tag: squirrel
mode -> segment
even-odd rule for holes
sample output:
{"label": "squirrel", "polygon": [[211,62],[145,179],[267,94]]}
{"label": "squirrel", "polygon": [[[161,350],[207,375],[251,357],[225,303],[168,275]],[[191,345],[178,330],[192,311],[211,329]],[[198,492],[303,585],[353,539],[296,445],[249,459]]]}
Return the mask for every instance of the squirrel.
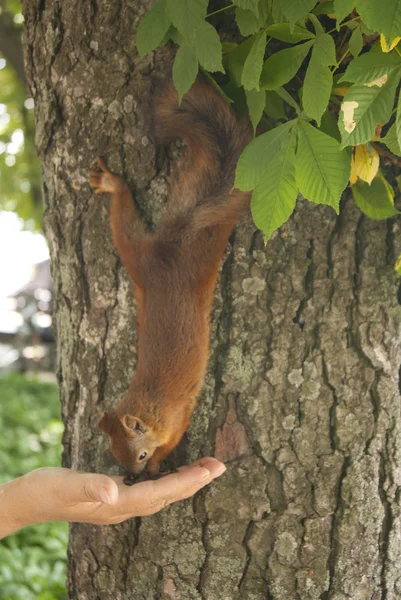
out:
{"label": "squirrel", "polygon": [[131,193],[124,179],[112,173],[101,158],[97,158],[98,168],[91,169],[89,180],[97,195],[106,192],[112,194],[110,218],[113,242],[133,282],[137,308],[138,352],[137,368],[127,392],[113,411],[103,413],[99,423],[99,428],[110,437],[111,452],[133,478],[146,469],[152,477],[159,473],[160,463],[177,445],[188,427],[206,372],[209,347],[209,322],[219,265],[233,227],[249,208],[250,194],[232,189],[237,161],[243,149],[252,138],[252,132],[248,121],[240,122],[219,91],[203,77],[199,76],[180,104],[172,82],[157,90],[152,104],[155,143],[162,144],[181,138],[187,147],[178,175],[170,185],[168,208],[165,216],[153,232],[148,232],[137,214]]}

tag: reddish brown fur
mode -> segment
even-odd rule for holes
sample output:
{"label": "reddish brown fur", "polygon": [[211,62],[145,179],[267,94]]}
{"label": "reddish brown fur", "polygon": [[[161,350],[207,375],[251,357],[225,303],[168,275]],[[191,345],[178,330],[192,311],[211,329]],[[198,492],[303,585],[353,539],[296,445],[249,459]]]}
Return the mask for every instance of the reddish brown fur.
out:
{"label": "reddish brown fur", "polygon": [[[209,336],[209,319],[219,263],[232,228],[249,205],[249,195],[238,191],[231,192],[237,159],[250,137],[248,124],[239,124],[228,105],[212,85],[199,78],[179,107],[175,89],[171,84],[158,92],[154,102],[155,136],[159,144],[183,137],[188,147],[186,163],[171,190],[168,212],[154,233],[146,232],[135,211],[130,191],[122,179],[110,173],[103,161],[99,160],[101,171],[91,170],[90,181],[97,193],[112,192],[112,201],[110,218],[114,243],[134,283],[138,314],[138,362],[136,372],[126,394],[112,413],[106,413],[99,426],[110,435],[113,453],[128,470],[140,473],[146,461],[140,464],[139,455],[145,450],[149,459],[148,470],[154,473],[158,471],[160,461],[177,445],[188,426],[204,377],[208,358]],[[125,414],[134,417],[135,430],[124,425]]]}

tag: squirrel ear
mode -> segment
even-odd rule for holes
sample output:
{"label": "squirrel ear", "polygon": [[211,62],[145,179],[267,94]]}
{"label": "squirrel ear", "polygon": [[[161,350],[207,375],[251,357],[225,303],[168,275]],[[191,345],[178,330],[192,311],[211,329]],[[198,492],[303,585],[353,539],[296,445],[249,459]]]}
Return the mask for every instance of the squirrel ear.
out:
{"label": "squirrel ear", "polygon": [[140,431],[144,433],[146,430],[143,423],[140,419],[129,414],[125,414],[122,418],[121,421],[126,430],[128,430],[128,433],[132,435],[133,431]]}
{"label": "squirrel ear", "polygon": [[109,435],[111,435],[112,430],[115,423],[115,416],[116,415],[111,412],[104,412],[99,422],[98,423],[98,427],[105,433]]}

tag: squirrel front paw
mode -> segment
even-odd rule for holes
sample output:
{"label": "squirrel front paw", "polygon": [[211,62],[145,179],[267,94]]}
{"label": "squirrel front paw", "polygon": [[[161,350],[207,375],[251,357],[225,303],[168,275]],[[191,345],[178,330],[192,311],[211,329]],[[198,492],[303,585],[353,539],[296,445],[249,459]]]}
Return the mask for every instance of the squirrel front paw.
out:
{"label": "squirrel front paw", "polygon": [[98,156],[97,160],[100,170],[93,168],[90,170],[89,179],[90,186],[93,188],[96,194],[117,192],[124,185],[124,181],[118,176],[111,173],[103,159]]}

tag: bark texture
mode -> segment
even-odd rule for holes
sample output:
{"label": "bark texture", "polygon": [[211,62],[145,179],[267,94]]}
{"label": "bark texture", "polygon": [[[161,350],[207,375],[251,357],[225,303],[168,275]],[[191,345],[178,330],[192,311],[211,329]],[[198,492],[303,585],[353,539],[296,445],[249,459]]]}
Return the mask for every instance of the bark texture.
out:
{"label": "bark texture", "polygon": [[[400,223],[367,220],[351,201],[344,201],[340,218],[329,208],[300,201],[292,218],[266,246],[250,221],[240,225],[233,235],[224,259],[212,318],[213,340],[207,380],[193,422],[173,460],[180,465],[201,455],[215,455],[228,462],[227,473],[193,499],[171,506],[158,515],[112,527],[72,525],[69,555],[68,591],[70,599],[133,600],[239,600],[395,600],[401,598],[401,411],[399,381],[401,354],[400,309],[397,298],[399,280],[392,269]],[[135,365],[135,317],[130,282],[115,253],[109,231],[107,202],[90,192],[87,173],[97,154],[105,156],[112,169],[128,177],[145,218],[159,213],[165,201],[168,161],[157,160],[146,128],[146,107],[150,73],[167,71],[172,58],[169,48],[139,62],[134,46],[135,30],[151,0],[100,2],[25,0],[27,72],[36,106],[37,146],[42,160],[46,201],[45,222],[51,253],[55,288],[60,392],[65,426],[65,465],[84,470],[116,472],[104,436],[96,427],[101,412],[115,405],[127,387]]]}

